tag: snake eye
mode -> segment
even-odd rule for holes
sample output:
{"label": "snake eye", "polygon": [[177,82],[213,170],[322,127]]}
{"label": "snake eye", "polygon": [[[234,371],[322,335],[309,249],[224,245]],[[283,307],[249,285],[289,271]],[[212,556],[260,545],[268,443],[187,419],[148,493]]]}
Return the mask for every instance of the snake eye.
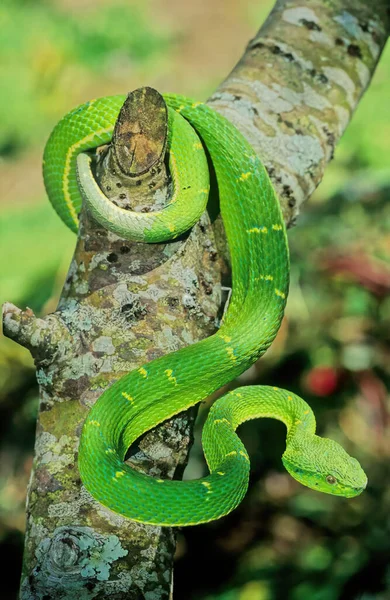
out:
{"label": "snake eye", "polygon": [[329,484],[333,485],[333,484],[337,483],[337,479],[333,476],[332,475],[328,475],[326,478],[326,480]]}

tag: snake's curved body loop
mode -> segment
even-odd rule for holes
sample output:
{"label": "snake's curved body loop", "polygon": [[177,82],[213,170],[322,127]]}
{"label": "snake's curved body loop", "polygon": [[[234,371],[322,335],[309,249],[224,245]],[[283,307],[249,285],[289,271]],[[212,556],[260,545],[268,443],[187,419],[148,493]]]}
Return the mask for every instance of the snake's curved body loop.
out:
{"label": "snake's curved body loop", "polygon": [[[124,376],[103,393],[88,414],[82,434],[79,455],[79,468],[83,482],[92,495],[107,507],[136,521],[161,525],[191,525],[219,518],[237,506],[248,488],[249,458],[234,429],[245,420],[260,417],[272,417],[285,422],[288,432],[283,464],[295,478],[310,487],[329,493],[351,497],[361,492],[366,484],[366,478],[358,462],[352,458],[336,443],[316,436],[314,414],[302,399],[283,390],[263,386],[240,388],[218,400],[211,410],[203,432],[202,440],[210,474],[202,479],[184,482],[155,479],[137,472],[123,462],[128,447],[142,434],[168,418],[194,405],[238,376],[263,354],[273,341],[281,323],[288,293],[289,261],[285,227],[277,198],[263,165],[246,140],[231,123],[205,105],[180,96],[166,95],[165,99],[169,107],[188,121],[201,138],[208,151],[216,173],[222,215],[231,255],[233,282],[233,294],[221,328],[212,337],[148,363]],[[45,153],[45,180],[49,195],[60,216],[74,229],[81,200],[76,177],[76,163],[79,152],[107,142],[124,97],[113,97],[85,105],[65,118],[60,127],[62,135],[72,129],[71,150],[61,147],[62,157],[53,168],[55,149],[62,145],[55,131]],[[124,236],[123,228],[118,230],[117,212],[94,184],[90,185],[89,164],[81,159],[79,180],[83,195],[97,218],[108,227]],[[180,170],[201,155],[200,141],[188,143],[188,136],[179,124],[171,139],[171,146],[183,159],[175,188],[180,196]],[[156,241],[161,239],[154,226],[139,228],[126,216],[126,237]],[[208,181],[207,168],[202,158],[197,166],[196,184],[188,196],[198,193]],[[111,112],[101,117],[102,106],[109,106]],[[79,136],[75,133],[79,117],[81,121]],[[162,215],[163,229],[168,221]],[[89,129],[84,126],[90,115]]]}

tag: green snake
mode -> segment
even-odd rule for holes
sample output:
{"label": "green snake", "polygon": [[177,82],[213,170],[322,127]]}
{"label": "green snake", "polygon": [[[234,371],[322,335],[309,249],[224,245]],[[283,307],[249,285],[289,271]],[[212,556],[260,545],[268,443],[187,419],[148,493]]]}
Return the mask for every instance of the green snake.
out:
{"label": "green snake", "polygon": [[165,95],[169,117],[169,164],[174,191],[166,207],[157,213],[135,213],[116,206],[108,200],[92,178],[89,156],[82,153],[110,142],[114,125],[125,96],[106,97],[83,104],[65,116],[53,130],[44,152],[44,179],[49,198],[62,220],[73,230],[77,231],[78,215],[83,199],[99,223],[126,239],[156,242],[173,238],[191,227],[205,208],[209,186],[209,172],[203,146],[206,147],[216,173],[221,212],[230,249],[232,272],[232,297],[220,328],[215,334],[199,342],[152,361],[123,376],[103,393],[88,413],[81,436],[78,464],[83,483],[92,496],[106,507],[135,521],[164,526],[185,526],[211,521],[229,513],[238,505],[246,493],[250,467],[248,455],[235,430],[242,422],[259,417],[270,417],[282,421],[287,427],[286,448],[281,459],[286,469],[296,480],[312,489],[350,498],[361,493],[367,484],[366,476],[357,460],[349,456],[337,442],[315,435],[315,418],[309,406],[296,395],[276,387],[251,386],[235,389],[216,401],[210,411],[202,433],[202,443],[210,474],[200,479],[182,482],[155,478],[136,471],[124,462],[127,450],[140,436],[160,423],[198,403],[248,369],[270,346],[280,326],[287,298],[289,281],[289,256],[285,226],[276,194],[260,160],[244,137],[229,121],[206,105],[178,95]]}

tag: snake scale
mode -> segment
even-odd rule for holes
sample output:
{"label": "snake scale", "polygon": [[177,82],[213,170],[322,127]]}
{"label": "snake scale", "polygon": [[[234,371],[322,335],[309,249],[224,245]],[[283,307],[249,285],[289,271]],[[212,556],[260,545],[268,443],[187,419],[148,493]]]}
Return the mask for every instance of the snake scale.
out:
{"label": "snake scale", "polygon": [[106,97],[86,103],[67,114],[55,127],[45,147],[43,173],[49,199],[65,224],[77,232],[79,210],[83,199],[98,222],[124,238],[154,243],[173,238],[192,226],[205,208],[209,189],[209,173],[204,151],[205,145],[216,174],[221,211],[231,256],[233,293],[222,324],[215,334],[199,342],[152,361],[123,376],[103,393],[88,413],[81,436],[78,464],[83,483],[95,499],[110,509],[138,522],[167,526],[193,525],[217,519],[233,510],[241,501],[247,490],[250,465],[248,455],[235,430],[242,422],[259,417],[270,417],[282,421],[287,427],[286,448],[282,458],[285,468],[296,480],[315,490],[346,497],[357,496],[366,487],[367,479],[357,460],[349,456],[337,442],[315,435],[315,418],[309,406],[297,395],[275,387],[249,386],[235,389],[216,401],[210,411],[202,433],[202,443],[210,474],[200,479],[183,482],[159,479],[137,472],[124,462],[127,449],[140,436],[158,424],[198,403],[248,369],[270,346],[280,326],[287,298],[289,281],[289,256],[285,227],[278,200],[262,163],[242,134],[226,119],[206,105],[178,95],[165,95],[169,118],[169,164],[174,191],[166,207],[157,213],[135,213],[116,206],[108,200],[93,179],[89,156],[83,153],[110,142],[114,125],[125,96]]}

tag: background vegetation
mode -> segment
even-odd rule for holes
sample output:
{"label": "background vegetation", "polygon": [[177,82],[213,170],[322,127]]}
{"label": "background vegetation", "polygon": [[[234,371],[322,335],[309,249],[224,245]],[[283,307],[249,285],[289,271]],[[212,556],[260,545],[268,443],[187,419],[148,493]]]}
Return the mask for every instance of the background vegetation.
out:
{"label": "background vegetation", "polygon": [[[264,359],[242,378],[242,383],[253,381],[276,384],[302,394],[315,410],[320,432],[339,441],[361,461],[370,478],[367,492],[352,501],[317,494],[298,485],[283,470],[280,459],[284,446],[284,427],[272,421],[250,423],[240,429],[252,458],[251,490],[240,508],[224,520],[179,532],[175,592],[175,600],[328,600],[345,599],[384,600],[390,597],[390,426],[388,388],[389,379],[390,271],[390,225],[388,197],[390,189],[388,100],[390,89],[390,48],[386,49],[372,84],[339,147],[323,182],[290,234],[292,269],[292,285],[287,316],[276,343]],[[0,7],[0,258],[0,303],[8,300],[43,314],[55,309],[76,240],[55,215],[44,194],[40,164],[44,143],[53,125],[69,108],[92,97],[127,91],[148,83],[162,91],[176,91],[205,99],[234,64],[272,5],[271,0],[198,0],[190,3],[177,0],[145,0],[138,2],[107,0],[2,0]],[[38,395],[33,364],[28,352],[1,336],[0,351],[0,547],[3,576],[1,597],[5,600],[15,599],[20,570],[24,524],[24,502],[31,464]],[[200,476],[204,470],[198,440],[185,476]],[[207,411],[201,408],[199,429]]]}

